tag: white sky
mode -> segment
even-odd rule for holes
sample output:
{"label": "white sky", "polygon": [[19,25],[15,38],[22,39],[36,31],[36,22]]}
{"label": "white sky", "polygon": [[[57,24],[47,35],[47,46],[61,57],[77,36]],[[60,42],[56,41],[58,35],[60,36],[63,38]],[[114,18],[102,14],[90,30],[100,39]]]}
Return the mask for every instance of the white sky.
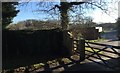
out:
{"label": "white sky", "polygon": [[106,15],[108,14],[101,12],[103,11],[98,10],[94,11],[91,15],[93,17],[93,21],[97,23],[108,23],[106,22],[110,23],[109,22],[113,23],[117,21],[116,20],[118,16],[118,14],[114,14],[113,16],[112,12],[110,15]]}
{"label": "white sky", "polygon": [[[116,22],[116,20],[118,17],[118,7],[119,5],[120,6],[119,4],[118,6],[118,2],[119,0],[114,0],[113,3],[112,3],[108,5],[109,9],[108,9],[110,13],[109,14],[109,15],[105,13],[101,10],[96,10],[90,15],[95,19],[92,21],[99,23],[107,23],[111,22],[112,23]],[[114,2],[116,1],[116,3]]]}

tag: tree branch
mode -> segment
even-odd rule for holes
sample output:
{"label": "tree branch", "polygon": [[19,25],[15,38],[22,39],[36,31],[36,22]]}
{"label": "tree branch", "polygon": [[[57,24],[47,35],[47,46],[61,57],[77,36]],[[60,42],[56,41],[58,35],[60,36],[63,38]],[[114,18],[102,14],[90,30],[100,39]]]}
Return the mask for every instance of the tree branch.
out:
{"label": "tree branch", "polygon": [[72,6],[73,5],[79,5],[87,2],[71,2],[68,4]]}
{"label": "tree branch", "polygon": [[55,7],[56,8],[60,9],[60,6],[59,5],[55,5],[54,7],[49,10],[50,11],[54,9],[55,11]]}
{"label": "tree branch", "polygon": [[95,6],[102,10],[104,10],[101,6],[97,5],[98,4],[90,3],[89,2],[87,3]]}

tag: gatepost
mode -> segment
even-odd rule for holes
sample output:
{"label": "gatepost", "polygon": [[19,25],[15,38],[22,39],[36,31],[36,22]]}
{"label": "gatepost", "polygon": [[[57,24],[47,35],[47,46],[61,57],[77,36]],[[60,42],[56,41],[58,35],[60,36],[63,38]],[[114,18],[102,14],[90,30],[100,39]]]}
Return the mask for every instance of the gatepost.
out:
{"label": "gatepost", "polygon": [[83,61],[85,60],[85,40],[84,39],[80,39],[78,43],[78,49],[80,53],[80,60]]}

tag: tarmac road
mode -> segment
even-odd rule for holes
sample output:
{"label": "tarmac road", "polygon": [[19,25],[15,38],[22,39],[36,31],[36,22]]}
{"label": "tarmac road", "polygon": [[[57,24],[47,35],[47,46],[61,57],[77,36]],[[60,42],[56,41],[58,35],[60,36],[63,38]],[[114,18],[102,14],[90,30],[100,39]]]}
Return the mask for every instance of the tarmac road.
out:
{"label": "tarmac road", "polygon": [[116,30],[112,30],[114,31],[106,32],[100,36],[102,37],[100,38],[104,38],[106,40],[98,42],[99,43],[107,44],[116,46],[120,46],[120,40],[118,40],[117,33],[117,31]]}
{"label": "tarmac road", "polygon": [[106,32],[103,34],[101,34],[101,37],[108,40],[117,40],[118,39],[117,34],[119,33],[115,30],[111,30],[113,31]]}

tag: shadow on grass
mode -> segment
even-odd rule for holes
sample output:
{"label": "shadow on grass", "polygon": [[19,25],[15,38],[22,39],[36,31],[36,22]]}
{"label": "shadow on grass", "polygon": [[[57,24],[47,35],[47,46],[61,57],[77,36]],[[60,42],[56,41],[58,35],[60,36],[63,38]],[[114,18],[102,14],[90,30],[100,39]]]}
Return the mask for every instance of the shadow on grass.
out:
{"label": "shadow on grass", "polygon": [[50,60],[52,60],[64,57],[69,55],[70,54],[65,54],[61,53],[63,54],[59,53],[53,53],[55,54],[49,53],[42,53],[44,54],[40,54],[36,56],[32,56],[19,58],[13,58],[3,59],[2,62],[2,68],[3,70],[12,69],[16,69],[16,68],[28,66],[39,63],[44,63]]}
{"label": "shadow on grass", "polygon": [[[106,60],[107,63],[107,65],[102,64],[102,61],[99,62],[94,62],[94,60],[91,60],[92,62],[84,63],[84,64],[79,64],[78,63],[70,67],[68,69],[65,69],[66,70],[60,73],[64,73],[65,71],[119,71],[120,72],[120,57],[117,58],[116,59],[109,59],[109,60]],[[107,66],[107,65],[109,65]],[[108,67],[108,66],[110,66]]]}
{"label": "shadow on grass", "polygon": [[[63,70],[61,73],[68,71],[120,71],[120,57],[119,57],[115,59],[110,59],[106,60],[107,64],[108,65],[103,65],[105,64],[101,61],[97,62],[94,61],[96,60],[92,60],[91,58],[91,62],[87,62],[83,63],[73,61],[75,64],[70,67],[64,68],[64,72]],[[12,61],[9,60],[4,62],[4,66],[3,64],[4,68],[8,69],[6,68],[10,69],[14,69],[19,67],[28,66],[39,63],[44,63],[48,61],[48,60],[52,60],[60,58],[60,56],[57,56],[53,55],[55,56],[51,55],[51,56],[47,54],[47,55],[40,58],[41,57],[37,57],[27,58],[22,59],[10,60]],[[86,59],[86,60],[90,60],[90,59]],[[59,70],[57,71],[61,72]]]}

